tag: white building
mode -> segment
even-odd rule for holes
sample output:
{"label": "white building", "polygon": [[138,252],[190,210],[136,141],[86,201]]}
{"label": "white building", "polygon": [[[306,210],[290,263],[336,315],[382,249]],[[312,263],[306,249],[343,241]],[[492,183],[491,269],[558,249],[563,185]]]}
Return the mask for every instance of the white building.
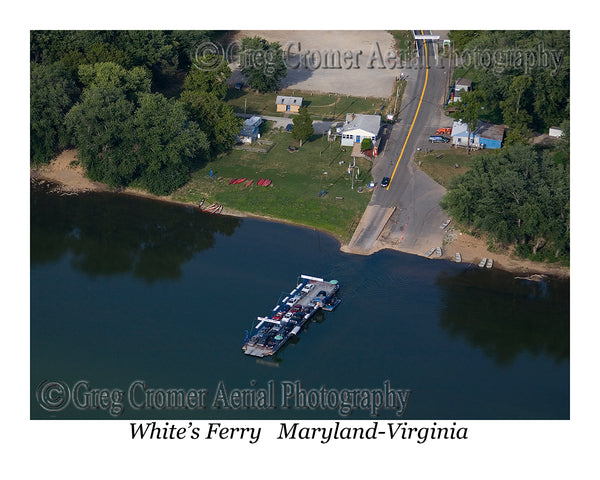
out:
{"label": "white building", "polygon": [[245,120],[242,128],[238,136],[238,142],[249,144],[260,138],[259,128],[263,121],[260,116],[253,116]]}
{"label": "white building", "polygon": [[458,78],[455,83],[453,97],[453,101],[457,102],[461,102],[461,96],[460,91],[471,91],[472,87],[472,80],[467,78]]}
{"label": "white building", "polygon": [[562,137],[563,133],[562,129],[561,129],[558,127],[550,127],[549,132],[549,136],[551,137],[558,138]]}
{"label": "white building", "polygon": [[345,123],[342,127],[338,129],[337,134],[341,136],[341,145],[346,146],[352,146],[356,143],[360,143],[365,138],[370,138],[374,143],[377,139],[381,124],[381,115],[351,114],[347,114]]}
{"label": "white building", "polygon": [[504,125],[496,125],[487,123],[480,120],[477,127],[474,131],[470,132],[467,124],[460,121],[453,122],[452,132],[451,130],[452,145],[461,147],[497,149],[502,147],[504,137],[505,129]]}

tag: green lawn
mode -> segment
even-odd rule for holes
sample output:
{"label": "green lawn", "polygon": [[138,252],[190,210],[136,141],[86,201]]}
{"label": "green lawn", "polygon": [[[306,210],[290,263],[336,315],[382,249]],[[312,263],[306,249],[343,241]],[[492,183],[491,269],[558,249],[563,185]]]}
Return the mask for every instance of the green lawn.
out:
{"label": "green lawn", "polygon": [[388,107],[390,99],[386,99],[366,97],[356,97],[333,94],[319,94],[294,90],[283,90],[278,93],[259,93],[247,90],[239,90],[232,88],[228,91],[225,101],[232,106],[235,112],[239,113],[284,116],[276,111],[276,95],[290,95],[303,97],[303,106],[307,106],[311,114],[315,119],[344,120],[347,113],[354,113],[373,114],[381,112],[382,106]]}
{"label": "green lawn", "polygon": [[465,149],[451,149],[447,150],[435,150],[430,153],[418,152],[415,158],[415,161],[423,171],[438,183],[445,187],[447,187],[452,177],[461,175],[468,171],[473,160],[476,156],[482,154],[486,150],[472,151],[468,156]]}
{"label": "green lawn", "polygon": [[[342,152],[339,142],[330,142],[320,136],[314,136],[293,154],[288,151],[288,145],[298,146],[289,133],[273,129],[262,137],[275,143],[268,154],[233,150],[193,174],[192,180],[172,195],[175,200],[197,203],[204,197],[206,203],[218,202],[232,209],[282,219],[328,231],[343,241],[348,241],[371,197],[366,188],[360,194],[357,187],[364,186],[371,180],[371,161],[357,157],[357,165],[360,171],[358,179],[351,190],[351,180],[347,170],[350,161],[349,148]],[[254,180],[253,184],[246,188],[245,184],[229,185],[231,178],[245,178]],[[259,178],[268,178],[273,182],[271,186],[265,187],[255,185]],[[213,170],[217,179],[208,178],[209,170]],[[318,195],[324,189],[328,193],[323,197]]]}

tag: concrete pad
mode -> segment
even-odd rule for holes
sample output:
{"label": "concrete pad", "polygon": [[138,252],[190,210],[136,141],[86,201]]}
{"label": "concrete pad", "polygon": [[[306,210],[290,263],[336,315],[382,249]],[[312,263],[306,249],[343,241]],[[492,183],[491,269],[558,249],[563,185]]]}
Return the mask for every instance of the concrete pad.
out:
{"label": "concrete pad", "polygon": [[377,249],[374,246],[383,229],[396,209],[396,207],[384,207],[380,205],[369,205],[365,211],[357,227],[349,244],[341,248],[343,252],[367,255],[374,253]]}

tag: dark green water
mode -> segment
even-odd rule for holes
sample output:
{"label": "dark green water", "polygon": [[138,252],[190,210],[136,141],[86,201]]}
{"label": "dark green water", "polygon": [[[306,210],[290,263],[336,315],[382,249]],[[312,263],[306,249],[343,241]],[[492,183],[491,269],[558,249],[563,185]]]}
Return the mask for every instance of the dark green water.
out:
{"label": "dark green water", "polygon": [[[65,197],[36,185],[31,192],[31,417],[37,419],[113,418],[270,419],[370,419],[369,410],[356,408],[349,417],[341,417],[337,408],[281,408],[281,391],[286,382],[300,381],[304,389],[383,391],[386,380],[392,388],[411,390],[403,419],[569,419],[569,282],[552,279],[539,283],[518,280],[508,273],[385,251],[366,257],[343,254],[334,239],[316,231],[257,220],[205,215],[197,210],[134,197],[96,193]],[[268,313],[281,293],[290,290],[301,273],[339,280],[342,303],[334,312],[319,314],[268,363],[244,355],[240,348],[254,317]],[[206,390],[204,409],[151,408],[135,396],[133,407],[126,396],[136,381],[145,382],[146,390]],[[276,408],[260,408],[256,400],[248,400],[250,408],[216,408],[213,402],[220,381],[226,389],[266,390],[273,385]],[[52,382],[57,382],[71,393],[65,408]],[[378,418],[398,418],[393,408],[380,410]],[[119,415],[110,415],[109,408],[122,404]],[[39,406],[47,394],[53,406]]]}

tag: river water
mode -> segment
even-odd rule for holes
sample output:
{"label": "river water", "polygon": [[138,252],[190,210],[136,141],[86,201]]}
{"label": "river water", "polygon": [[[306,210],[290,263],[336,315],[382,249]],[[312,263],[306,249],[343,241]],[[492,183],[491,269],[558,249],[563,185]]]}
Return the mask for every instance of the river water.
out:
{"label": "river water", "polygon": [[[366,257],[342,253],[335,238],[314,230],[258,220],[207,215],[196,209],[135,197],[105,193],[90,193],[68,196],[52,191],[47,185],[31,187],[31,326],[30,409],[32,419],[176,419],[569,419],[569,282],[551,278],[539,283],[515,279],[513,274],[386,251]],[[320,313],[272,359],[260,360],[244,355],[240,347],[256,316],[268,314],[281,293],[292,290],[300,273],[339,280],[341,304],[334,312]],[[174,391],[185,392],[185,402],[167,399]],[[374,418],[372,406],[387,396]],[[342,397],[351,403],[352,412],[342,409]]]}

